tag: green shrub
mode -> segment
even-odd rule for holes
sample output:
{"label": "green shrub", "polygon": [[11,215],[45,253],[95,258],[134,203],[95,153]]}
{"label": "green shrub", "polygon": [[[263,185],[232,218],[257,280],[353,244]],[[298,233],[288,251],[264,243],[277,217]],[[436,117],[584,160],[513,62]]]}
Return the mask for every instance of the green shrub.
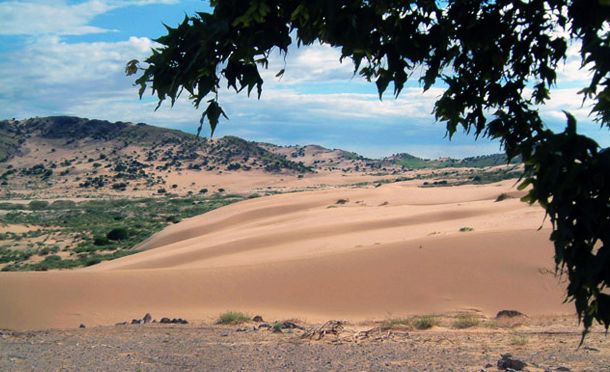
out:
{"label": "green shrub", "polygon": [[413,320],[412,324],[416,329],[420,330],[424,330],[429,329],[433,327],[438,324],[438,323],[437,319],[433,316],[429,315],[425,315],[423,316],[415,317]]}
{"label": "green shrub", "polygon": [[94,238],[94,242],[93,244],[97,246],[103,246],[107,245],[111,243],[108,237],[104,236],[95,236]]}
{"label": "green shrub", "polygon": [[215,322],[218,324],[238,324],[249,321],[251,319],[248,315],[241,312],[232,311],[228,311],[220,315],[217,321]]}
{"label": "green shrub", "polygon": [[106,236],[107,239],[114,241],[119,241],[128,239],[129,235],[128,229],[124,228],[115,228],[110,231]]}
{"label": "green shrub", "polygon": [[470,232],[475,230],[471,227],[463,227],[458,230],[461,232]]}
{"label": "green shrub", "polygon": [[48,207],[49,205],[49,201],[35,200],[29,203],[29,208],[32,210],[42,210]]}

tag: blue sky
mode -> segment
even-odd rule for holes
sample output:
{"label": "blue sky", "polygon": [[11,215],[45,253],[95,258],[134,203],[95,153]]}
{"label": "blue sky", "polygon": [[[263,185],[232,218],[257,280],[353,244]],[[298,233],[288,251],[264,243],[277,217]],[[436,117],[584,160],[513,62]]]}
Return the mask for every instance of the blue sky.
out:
{"label": "blue sky", "polygon": [[[142,122],[194,132],[201,114],[186,101],[180,101],[171,109],[166,105],[154,112],[155,101],[149,97],[139,101],[132,79],[124,76],[123,69],[128,60],[145,58],[154,44],[152,40],[165,32],[162,22],[174,27],[187,14],[209,9],[207,2],[196,0],[90,0],[83,1],[41,0],[0,1],[0,118],[21,118],[52,115],[73,115],[117,121]],[[289,50],[285,76],[279,81],[274,74],[285,66],[283,60],[277,57],[272,60],[269,71],[264,73],[265,84],[261,101],[223,90],[219,97],[231,120],[221,122],[216,135],[236,135],[247,139],[282,144],[318,144],[333,148],[345,148],[374,158],[402,151],[429,158],[443,156],[461,157],[499,152],[499,144],[458,133],[451,141],[446,137],[443,124],[435,122],[431,112],[435,100],[442,92],[441,87],[434,87],[424,95],[414,80],[396,101],[390,94],[380,103],[374,85],[352,76],[352,66],[349,62],[339,63],[339,52],[326,45]],[[581,105],[581,99],[576,93],[587,79],[587,72],[579,69],[578,47],[574,44],[564,65],[558,71],[558,84],[549,103],[540,109],[544,119],[552,128],[561,128],[564,119],[561,110],[569,110],[579,119],[580,131],[592,136],[603,146],[610,146],[610,133],[588,118],[589,107]]]}

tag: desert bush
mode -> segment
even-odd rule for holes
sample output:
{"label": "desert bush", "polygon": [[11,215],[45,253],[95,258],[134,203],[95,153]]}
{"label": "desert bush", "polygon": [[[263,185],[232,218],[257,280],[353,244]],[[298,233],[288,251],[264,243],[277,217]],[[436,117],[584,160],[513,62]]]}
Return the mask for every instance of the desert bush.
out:
{"label": "desert bush", "polygon": [[32,210],[42,210],[48,207],[49,205],[49,201],[35,200],[29,203],[29,208]]}
{"label": "desert bush", "polygon": [[420,316],[413,318],[412,323],[413,327],[419,330],[424,330],[429,329],[433,327],[438,324],[438,320],[434,316],[430,315],[422,315],[424,316]]}
{"label": "desert bush", "polygon": [[475,230],[471,227],[463,227],[458,230],[461,232],[470,232]]}
{"label": "desert bush", "polygon": [[470,328],[479,325],[480,321],[475,315],[469,314],[460,314],[454,321],[452,325],[454,327],[452,328],[461,329]]}
{"label": "desert bush", "polygon": [[501,193],[496,199],[495,202],[499,202],[504,200],[510,197],[509,196],[509,195],[505,193]]}
{"label": "desert bush", "polygon": [[246,322],[250,320],[250,318],[248,315],[241,312],[231,311],[227,311],[229,312],[222,313],[219,317],[216,322],[218,324],[238,324]]}

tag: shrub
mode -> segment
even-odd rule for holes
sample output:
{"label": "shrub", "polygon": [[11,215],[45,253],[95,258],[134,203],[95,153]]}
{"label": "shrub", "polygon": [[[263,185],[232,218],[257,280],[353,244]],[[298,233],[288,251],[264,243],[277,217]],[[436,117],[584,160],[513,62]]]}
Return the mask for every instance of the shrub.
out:
{"label": "shrub", "polygon": [[93,244],[97,246],[102,246],[107,245],[111,243],[108,237],[104,236],[98,236],[94,237],[94,242]]}
{"label": "shrub", "polygon": [[110,231],[106,236],[107,239],[115,241],[119,241],[127,239],[129,236],[128,230],[125,228],[115,228]]}
{"label": "shrub", "polygon": [[438,324],[438,323],[437,319],[433,316],[429,315],[423,315],[425,316],[420,316],[413,319],[413,323],[412,323],[415,328],[419,330],[424,330],[429,329],[433,327]]}
{"label": "shrub", "polygon": [[510,197],[509,196],[509,195],[505,193],[501,193],[496,199],[495,202],[499,202],[504,200]]}
{"label": "shrub", "polygon": [[229,311],[220,315],[216,323],[219,324],[238,324],[249,321],[251,317],[241,312]]}
{"label": "shrub", "polygon": [[159,188],[157,191],[158,194],[165,194],[167,192],[165,188]]}
{"label": "shrub", "polygon": [[479,325],[480,321],[477,317],[471,314],[461,314],[454,320],[453,324],[453,328],[460,329],[470,328]]}
{"label": "shrub", "polygon": [[208,191],[208,189],[206,188],[204,188],[200,190],[199,193],[202,194],[206,194]]}
{"label": "shrub", "polygon": [[461,232],[470,232],[475,230],[471,227],[463,227],[458,230]]}
{"label": "shrub", "polygon": [[32,210],[41,210],[46,208],[49,206],[49,202],[48,201],[34,200],[29,203],[29,208]]}

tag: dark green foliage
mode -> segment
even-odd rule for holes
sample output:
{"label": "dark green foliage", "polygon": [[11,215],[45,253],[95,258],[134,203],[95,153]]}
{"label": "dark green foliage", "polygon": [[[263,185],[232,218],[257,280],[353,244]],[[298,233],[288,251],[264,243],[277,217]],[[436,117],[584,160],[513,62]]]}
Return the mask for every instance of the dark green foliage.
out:
{"label": "dark green foliage", "polygon": [[106,238],[113,241],[119,241],[128,239],[129,235],[128,229],[124,228],[116,228],[114,229],[113,229],[107,233]]}
{"label": "dark green foliage", "polygon": [[47,201],[42,201],[34,200],[29,203],[29,208],[32,210],[41,210],[46,208],[49,206],[49,202]]}
{"label": "dark green foliage", "polygon": [[564,134],[548,131],[539,115],[537,105],[545,103],[556,80],[558,63],[565,58],[569,40],[578,41],[583,69],[591,71],[589,83],[580,92],[592,105],[592,115],[603,127],[610,127],[610,33],[607,29],[610,12],[609,2],[596,0],[468,1],[439,2],[431,1],[369,1],[357,0],[335,1],[265,0],[244,3],[236,0],[214,0],[212,13],[201,12],[186,17],[182,23],[157,40],[160,45],[146,60],[147,66],[140,70],[136,59],[125,68],[128,74],[142,73],[136,81],[140,86],[140,97],[149,86],[161,104],[167,98],[173,104],[182,91],[186,91],[196,107],[205,99],[207,103],[201,122],[207,119],[213,132],[222,114],[217,93],[223,77],[229,87],[249,94],[254,88],[260,98],[263,82],[258,67],[267,68],[270,51],[276,50],[285,55],[294,38],[299,46],[319,42],[340,48],[342,59],[352,59],[355,73],[376,84],[380,99],[389,87],[397,97],[413,72],[417,71],[424,91],[441,81],[444,91],[435,104],[434,116],[445,124],[450,137],[460,128],[469,133],[500,140],[510,161],[520,155],[525,165],[523,185],[533,185],[526,201],[543,205],[551,217],[558,270],[566,270],[569,278],[568,299],[573,301],[587,331],[594,320],[610,327],[610,240],[610,154],[591,139],[577,134],[575,121],[570,115]]}

